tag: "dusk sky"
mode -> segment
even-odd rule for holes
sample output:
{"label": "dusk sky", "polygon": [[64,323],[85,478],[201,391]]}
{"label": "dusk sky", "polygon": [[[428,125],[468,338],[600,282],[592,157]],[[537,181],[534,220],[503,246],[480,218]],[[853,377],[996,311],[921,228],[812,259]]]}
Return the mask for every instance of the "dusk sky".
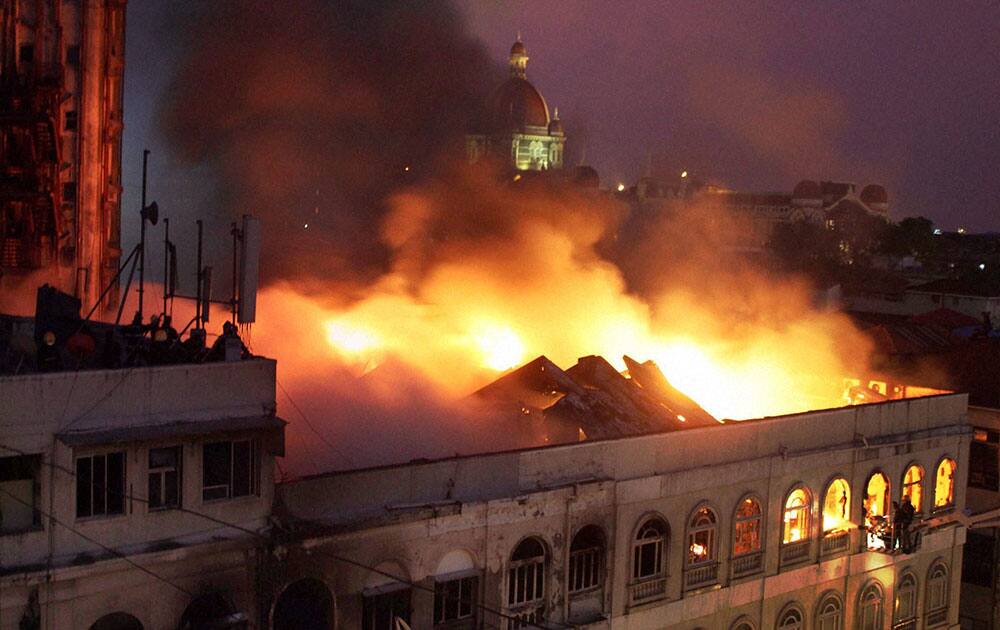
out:
{"label": "dusk sky", "polygon": [[[820,3],[614,2],[571,0],[536,2],[520,1],[459,3],[470,29],[499,64],[505,64],[509,47],[520,30],[531,58],[527,74],[567,124],[571,155],[596,167],[604,184],[632,181],[649,169],[663,174],[685,169],[717,183],[748,190],[789,190],[802,178],[884,183],[888,187],[893,218],[924,214],[946,229],[1000,230],[1000,46],[1000,5],[993,3]],[[159,2],[132,2],[128,8],[124,165],[126,217],[137,204],[142,146],[154,150],[153,167],[166,161],[167,150],[155,131],[155,115],[176,57],[162,26],[168,13]],[[170,181],[162,171],[151,192],[176,204],[191,203],[192,182]],[[448,72],[448,59],[441,59],[441,72]]]}

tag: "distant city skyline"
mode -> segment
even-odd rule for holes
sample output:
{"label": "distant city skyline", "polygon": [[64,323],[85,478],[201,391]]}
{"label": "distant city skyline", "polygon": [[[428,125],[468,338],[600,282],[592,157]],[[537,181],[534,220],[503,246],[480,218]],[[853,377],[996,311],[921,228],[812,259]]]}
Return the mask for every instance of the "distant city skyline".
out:
{"label": "distant city skyline", "polygon": [[[893,218],[924,215],[946,230],[1000,231],[1000,81],[1000,56],[992,40],[1000,24],[1000,6],[961,5],[960,10],[928,3],[880,6],[770,5],[766,13],[750,5],[658,3],[607,4],[583,0],[530,3],[518,0],[504,3],[472,2],[459,4],[472,34],[481,40],[499,68],[505,66],[510,45],[520,31],[531,56],[531,78],[567,123],[567,165],[582,159],[599,170],[603,185],[633,181],[650,167],[667,173],[682,168],[735,188],[762,191],[791,189],[799,179],[833,179],[886,185]],[[126,65],[124,172],[126,232],[137,203],[142,146],[154,149],[154,163],[167,160],[165,144],[154,134],[156,110],[177,55],[162,30],[173,9],[153,2],[129,5]],[[190,182],[165,182],[162,176],[150,186],[172,196],[175,203],[191,203],[199,188]]]}

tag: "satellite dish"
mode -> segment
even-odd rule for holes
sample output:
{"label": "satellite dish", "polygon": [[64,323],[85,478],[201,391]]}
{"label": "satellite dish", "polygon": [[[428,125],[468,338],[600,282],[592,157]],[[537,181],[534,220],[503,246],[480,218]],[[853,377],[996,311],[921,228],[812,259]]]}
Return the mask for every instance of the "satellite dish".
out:
{"label": "satellite dish", "polygon": [[154,201],[141,210],[141,216],[143,220],[148,220],[154,227],[158,221],[158,204]]}

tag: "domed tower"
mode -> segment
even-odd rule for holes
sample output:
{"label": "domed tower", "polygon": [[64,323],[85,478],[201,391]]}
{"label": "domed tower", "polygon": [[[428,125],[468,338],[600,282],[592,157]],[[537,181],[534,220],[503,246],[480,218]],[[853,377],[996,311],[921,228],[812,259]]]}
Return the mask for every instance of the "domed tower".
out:
{"label": "domed tower", "polygon": [[562,168],[565,136],[562,124],[557,115],[550,117],[548,106],[543,96],[526,77],[526,66],[529,58],[524,44],[519,37],[511,47],[509,57],[510,76],[496,90],[486,105],[477,130],[467,136],[467,152],[469,161],[473,163],[486,156],[505,161],[513,168],[519,170],[542,170]]}

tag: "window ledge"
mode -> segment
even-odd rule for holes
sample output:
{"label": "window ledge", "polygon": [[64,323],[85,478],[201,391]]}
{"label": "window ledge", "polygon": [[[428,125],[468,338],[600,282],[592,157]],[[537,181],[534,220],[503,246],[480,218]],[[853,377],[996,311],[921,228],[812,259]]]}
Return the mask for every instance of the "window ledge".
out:
{"label": "window ledge", "polygon": [[254,501],[259,501],[263,498],[258,494],[250,495],[230,498],[230,497],[215,499],[210,499],[208,500],[202,499],[200,503],[204,506],[211,506],[223,504],[230,505],[240,503],[250,503]]}

